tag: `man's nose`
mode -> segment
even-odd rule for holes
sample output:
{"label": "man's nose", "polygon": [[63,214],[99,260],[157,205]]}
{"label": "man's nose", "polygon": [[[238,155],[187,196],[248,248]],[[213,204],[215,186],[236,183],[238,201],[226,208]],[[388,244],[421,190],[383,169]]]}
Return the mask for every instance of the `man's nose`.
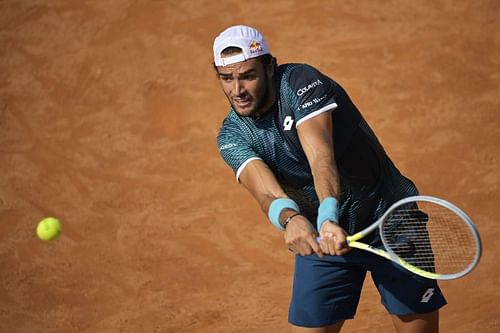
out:
{"label": "man's nose", "polygon": [[234,91],[236,95],[241,95],[244,90],[244,86],[241,80],[237,79],[235,79],[234,82]]}

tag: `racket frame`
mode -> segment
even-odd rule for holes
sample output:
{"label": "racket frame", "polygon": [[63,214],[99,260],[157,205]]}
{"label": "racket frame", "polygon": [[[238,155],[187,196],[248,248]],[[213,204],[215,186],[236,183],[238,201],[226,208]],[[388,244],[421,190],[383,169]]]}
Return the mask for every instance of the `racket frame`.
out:
{"label": "racket frame", "polygon": [[[448,280],[460,278],[470,273],[479,263],[482,252],[482,248],[481,241],[478,230],[468,215],[454,204],[442,199],[430,196],[417,196],[413,196],[402,199],[396,202],[392,205],[387,210],[378,220],[368,227],[359,232],[347,237],[348,246],[367,251],[390,260],[411,272],[418,275],[429,279],[442,280]],[[392,212],[400,206],[408,203],[421,201],[433,203],[444,207],[450,210],[462,219],[471,232],[475,242],[475,257],[467,267],[460,272],[449,274],[442,274],[425,271],[407,262],[394,253],[387,244],[383,236],[383,225]],[[385,249],[381,249],[358,241],[378,228],[379,234]]]}

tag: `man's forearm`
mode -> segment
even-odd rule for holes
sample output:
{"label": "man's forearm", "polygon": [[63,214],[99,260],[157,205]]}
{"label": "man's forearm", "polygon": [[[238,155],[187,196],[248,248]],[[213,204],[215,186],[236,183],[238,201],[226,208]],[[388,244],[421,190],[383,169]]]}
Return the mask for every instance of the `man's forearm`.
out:
{"label": "man's forearm", "polygon": [[333,197],[339,200],[340,192],[340,182],[337,169],[334,158],[320,158],[311,164],[311,168],[313,176],[315,190],[320,202],[328,197]]}

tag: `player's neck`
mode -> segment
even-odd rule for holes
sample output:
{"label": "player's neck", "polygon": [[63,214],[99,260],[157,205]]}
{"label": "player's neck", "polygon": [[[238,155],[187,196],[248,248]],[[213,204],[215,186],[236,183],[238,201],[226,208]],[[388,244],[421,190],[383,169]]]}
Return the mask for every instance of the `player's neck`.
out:
{"label": "player's neck", "polygon": [[267,115],[273,110],[278,99],[276,92],[276,85],[272,84],[271,84],[268,91],[266,101],[261,107],[259,111],[252,117],[257,120],[264,118]]}
{"label": "player's neck", "polygon": [[270,103],[265,107],[264,107],[260,110],[263,110],[254,116],[252,117],[256,120],[259,120],[264,118],[271,113],[272,113],[272,110],[274,110],[276,102],[276,99]]}

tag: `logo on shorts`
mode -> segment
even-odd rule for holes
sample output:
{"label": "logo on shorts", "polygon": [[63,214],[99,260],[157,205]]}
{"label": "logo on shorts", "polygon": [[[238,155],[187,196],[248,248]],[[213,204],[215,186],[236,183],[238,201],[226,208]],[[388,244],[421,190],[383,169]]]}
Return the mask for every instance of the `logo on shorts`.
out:
{"label": "logo on shorts", "polygon": [[420,302],[423,303],[428,303],[430,299],[434,294],[434,288],[431,288],[427,289],[425,293],[424,293]]}
{"label": "logo on shorts", "polygon": [[284,130],[287,131],[291,130],[292,126],[294,122],[293,118],[290,116],[286,116],[283,123]]}
{"label": "logo on shorts", "polygon": [[257,53],[263,51],[262,45],[258,42],[254,40],[250,45],[250,47],[249,45],[250,53]]}

